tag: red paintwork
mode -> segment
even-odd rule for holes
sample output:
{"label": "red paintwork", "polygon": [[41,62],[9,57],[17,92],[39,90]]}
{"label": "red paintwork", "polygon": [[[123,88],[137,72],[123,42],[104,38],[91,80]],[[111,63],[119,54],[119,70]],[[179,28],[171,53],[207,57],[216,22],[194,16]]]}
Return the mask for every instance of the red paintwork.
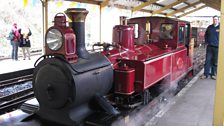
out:
{"label": "red paintwork", "polygon": [[134,89],[135,73],[135,69],[131,68],[129,68],[129,67],[125,65],[120,67],[116,69],[115,70],[115,76],[114,74],[115,82],[115,91],[116,93],[129,95],[134,93]]}
{"label": "red paintwork", "polygon": [[65,54],[66,52],[65,58],[66,58],[68,62],[73,63],[73,62],[77,62],[78,58],[78,56],[76,54],[76,38],[74,34],[72,33],[66,33],[64,34],[65,40],[65,44],[64,42],[65,46]]}
{"label": "red paintwork", "polygon": [[[113,32],[113,43],[116,45],[120,45],[122,49],[123,48],[125,50],[134,51],[134,30],[133,32],[134,28],[132,26],[124,25],[118,25],[114,27]],[[130,37],[125,37],[128,36]]]}
{"label": "red paintwork", "polygon": [[[106,55],[113,65],[115,69],[115,75],[118,74],[116,70],[120,68],[119,64],[127,64],[128,68],[132,68],[135,70],[134,85],[134,92],[142,92],[158,82],[163,79],[168,77],[171,82],[176,81],[180,79],[185,74],[192,69],[192,58],[193,51],[192,47],[186,48],[184,43],[178,43],[178,30],[179,26],[184,26],[190,24],[188,22],[162,17],[143,17],[139,18],[130,19],[128,22],[131,26],[125,26],[119,25],[114,27],[113,36],[113,41],[115,44],[119,44],[118,48],[114,48],[113,50],[102,52],[105,56]],[[123,76],[120,72],[119,76],[115,76],[115,83],[115,87],[120,85],[120,89],[115,88],[115,92],[126,94],[132,94],[133,84],[129,82],[130,78],[131,77],[127,78],[127,73],[123,72]],[[173,39],[160,39],[160,26],[164,23],[173,24],[173,32],[172,30]],[[145,22],[150,22],[150,31],[149,38],[153,40],[151,43],[147,43],[147,34],[145,30]],[[138,38],[134,39],[134,29],[131,27],[135,25],[131,24],[138,24]],[[184,41],[189,43],[189,39]],[[121,87],[120,82],[124,82]]]}
{"label": "red paintwork", "polygon": [[[136,76],[135,77],[135,91],[137,92],[141,92],[145,90],[147,88],[151,86],[171,73],[170,67],[171,65],[171,55],[167,54],[169,55],[162,55],[164,56],[156,55],[160,57],[154,57],[153,57],[147,61],[143,62],[144,61],[121,60],[121,61],[126,63],[129,66],[135,69]],[[164,67],[161,67],[162,66]]]}
{"label": "red paintwork", "polygon": [[186,59],[187,52],[186,48],[184,48],[179,50],[178,50],[173,53],[172,58],[172,73],[171,80],[173,81],[177,79],[187,71],[187,57]]}

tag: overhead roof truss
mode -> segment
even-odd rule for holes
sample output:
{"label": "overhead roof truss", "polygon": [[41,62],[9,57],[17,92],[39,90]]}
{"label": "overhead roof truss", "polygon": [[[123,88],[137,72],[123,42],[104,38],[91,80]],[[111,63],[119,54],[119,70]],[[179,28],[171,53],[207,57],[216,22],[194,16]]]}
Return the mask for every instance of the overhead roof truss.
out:
{"label": "overhead roof truss", "polygon": [[174,6],[186,1],[187,0],[181,0],[177,1],[166,6],[152,12],[154,13],[151,14],[155,15],[153,14],[158,14],[165,10],[172,8]]}
{"label": "overhead roof truss", "polygon": [[187,9],[191,7],[197,6],[195,5],[202,3],[199,1],[192,4],[189,4],[189,5],[179,9],[170,13],[167,13],[166,16],[172,16],[177,13],[182,12]]}
{"label": "overhead roof truss", "polygon": [[206,7],[206,5],[203,5],[203,6],[196,8],[190,11],[178,16],[178,18],[185,16],[196,11]]}
{"label": "overhead roof truss", "polygon": [[[180,16],[177,17],[183,17],[181,16],[184,15],[186,15],[190,13],[194,12],[207,6],[208,6],[215,9],[219,11],[220,9],[221,0],[193,0],[197,2],[192,3],[192,1],[186,0],[176,0],[175,2],[171,1],[168,5],[165,5],[159,0],[125,0],[130,2],[136,1],[141,3],[135,6],[130,6],[119,4],[119,1],[123,2],[124,0],[66,0],[64,1],[69,1],[80,2],[85,3],[96,4],[101,6],[101,8],[108,6],[111,3],[115,2],[117,3],[113,5],[116,7],[124,9],[130,9],[133,11],[131,12],[140,11],[147,12],[152,14],[153,15],[158,14],[168,16],[176,16],[174,15],[182,11],[184,14],[183,14]],[[146,7],[152,6],[153,5],[158,6],[159,8],[155,10],[151,10]],[[184,4],[182,3],[186,4],[186,6],[181,8],[175,8],[174,6],[178,5],[179,4]],[[196,11],[190,11],[185,13],[184,12],[191,7],[192,7],[196,8],[194,9]],[[204,3],[205,5],[198,7],[195,5],[201,4],[199,3]],[[170,10],[172,12],[169,12]],[[51,0],[46,0],[49,1]],[[167,11],[168,9],[169,11]],[[167,4],[167,1],[166,2]]]}

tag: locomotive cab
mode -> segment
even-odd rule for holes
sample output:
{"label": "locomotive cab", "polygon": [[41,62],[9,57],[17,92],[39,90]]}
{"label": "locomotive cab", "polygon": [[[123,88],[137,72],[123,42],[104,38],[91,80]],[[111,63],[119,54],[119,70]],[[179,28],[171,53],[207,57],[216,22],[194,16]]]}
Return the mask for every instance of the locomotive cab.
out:
{"label": "locomotive cab", "polygon": [[157,45],[158,47],[163,48],[167,48],[169,47],[173,49],[179,48],[189,44],[190,42],[190,24],[189,22],[173,19],[162,17],[145,17],[143,18],[133,18],[128,20],[128,25],[130,25],[134,27],[134,42],[136,45],[143,44],[152,43]]}

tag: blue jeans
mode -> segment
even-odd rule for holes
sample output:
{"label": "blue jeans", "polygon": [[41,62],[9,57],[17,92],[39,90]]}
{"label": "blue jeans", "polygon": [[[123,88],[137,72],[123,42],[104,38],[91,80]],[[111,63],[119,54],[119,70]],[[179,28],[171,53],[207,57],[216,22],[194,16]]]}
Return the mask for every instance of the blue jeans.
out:
{"label": "blue jeans", "polygon": [[208,77],[209,75],[213,76],[213,75],[215,76],[217,72],[217,67],[218,53],[218,49],[219,48],[208,45],[206,49],[206,58],[204,68],[204,75]]}
{"label": "blue jeans", "polygon": [[13,41],[11,42],[12,46],[12,53],[11,58],[14,60],[18,60],[18,50],[19,42],[17,41]]}

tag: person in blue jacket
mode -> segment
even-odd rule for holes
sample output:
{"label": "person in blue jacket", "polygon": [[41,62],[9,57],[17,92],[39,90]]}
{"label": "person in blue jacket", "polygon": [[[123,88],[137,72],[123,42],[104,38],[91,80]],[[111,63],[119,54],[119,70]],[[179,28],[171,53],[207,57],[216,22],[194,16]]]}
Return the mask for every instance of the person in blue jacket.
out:
{"label": "person in blue jacket", "polygon": [[217,16],[213,16],[213,24],[208,26],[205,33],[205,43],[207,44],[206,53],[206,58],[204,68],[204,74],[200,77],[203,79],[207,79],[210,75],[212,79],[216,80],[217,66],[218,54],[219,38],[220,25],[219,24],[219,17]]}

